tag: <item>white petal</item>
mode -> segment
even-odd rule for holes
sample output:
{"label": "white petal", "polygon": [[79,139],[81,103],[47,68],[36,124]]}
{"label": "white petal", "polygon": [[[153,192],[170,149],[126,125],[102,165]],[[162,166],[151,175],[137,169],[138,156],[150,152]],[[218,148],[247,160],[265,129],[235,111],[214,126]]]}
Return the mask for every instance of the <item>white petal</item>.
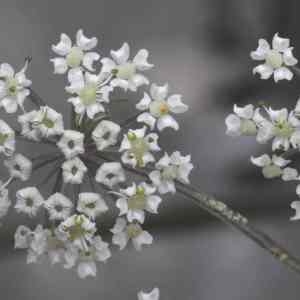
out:
{"label": "white petal", "polygon": [[159,196],[154,195],[150,195],[149,197],[148,195],[147,201],[147,205],[146,209],[150,212],[153,213],[157,213],[158,207],[162,200]]}
{"label": "white petal", "polygon": [[298,174],[297,170],[293,168],[288,167],[284,169],[282,174],[282,178],[284,181],[288,181],[297,180],[298,178]]}
{"label": "white petal", "polygon": [[54,67],[54,73],[57,74],[62,74],[66,73],[66,72],[68,68],[66,61],[66,59],[62,58],[55,58],[50,60],[52,63],[53,61]]}
{"label": "white petal", "polygon": [[85,54],[83,58],[83,66],[89,70],[90,71],[95,71],[95,68],[93,66],[94,62],[100,59],[100,55],[98,53],[94,52],[89,52]]}
{"label": "white petal", "polygon": [[273,155],[272,158],[273,163],[278,166],[281,167],[285,167],[287,165],[291,162],[290,160],[286,160],[283,158],[279,156]]}
{"label": "white petal", "polygon": [[277,81],[281,80],[285,79],[289,81],[293,78],[293,74],[288,68],[284,67],[280,67],[280,68],[275,70],[274,73],[274,78],[275,82],[279,82]]}
{"label": "white petal", "polygon": [[168,84],[162,85],[164,86],[159,86],[155,84],[152,84],[150,88],[150,93],[153,99],[156,100],[165,100],[167,96],[168,92]]}
{"label": "white petal", "polygon": [[259,65],[253,69],[253,74],[259,73],[260,74],[260,78],[266,80],[264,79],[269,79],[271,76],[273,72],[273,68],[270,66],[266,64],[262,64],[260,65]]}
{"label": "white petal", "polygon": [[230,136],[240,136],[241,134],[241,122],[240,118],[236,115],[235,114],[231,114],[225,119],[225,123],[227,127],[226,134]]}
{"label": "white petal", "polygon": [[289,219],[292,220],[299,220],[300,218],[300,201],[295,201],[293,202],[292,202],[290,206],[291,206],[292,209],[295,209],[295,215]]}
{"label": "white petal", "polygon": [[93,119],[96,114],[100,112],[105,112],[104,106],[103,105],[99,103],[94,103],[96,104],[89,105],[86,110],[87,112],[87,114],[88,118]]}
{"label": "white petal", "polygon": [[298,60],[294,57],[292,52],[293,50],[292,46],[291,48],[286,49],[283,54],[283,58],[285,65],[290,66],[296,65],[298,62]]}
{"label": "white petal", "polygon": [[159,300],[160,297],[160,293],[158,288],[154,288],[150,293],[146,293],[142,291],[141,290],[138,294],[138,300]]}
{"label": "white petal", "polygon": [[290,40],[286,38],[283,38],[279,37],[278,33],[276,33],[273,38],[272,43],[272,48],[278,51],[282,51],[286,50],[289,46],[290,44]]}
{"label": "white petal", "polygon": [[89,276],[95,277],[97,272],[97,268],[95,262],[93,261],[79,262],[77,269],[78,276],[82,279],[83,279]]}
{"label": "white petal", "polygon": [[136,108],[139,110],[145,110],[149,109],[149,106],[152,100],[151,99],[149,95],[145,92],[144,91],[144,95],[142,99],[136,104]]}
{"label": "white petal", "polygon": [[127,218],[130,223],[134,222],[132,221],[137,221],[141,224],[143,224],[145,219],[145,214],[143,210],[129,210],[127,214]]}
{"label": "white petal", "polygon": [[156,120],[150,113],[146,112],[141,114],[137,117],[137,122],[141,122],[147,124],[151,129],[152,130],[153,130],[156,122]]}
{"label": "white petal", "polygon": [[146,49],[142,49],[140,50],[139,50],[135,57],[134,56],[133,62],[136,66],[138,70],[143,71],[151,69],[154,65],[149,63],[147,60],[149,55],[149,53]]}
{"label": "white petal", "polygon": [[251,119],[253,117],[254,111],[254,106],[251,104],[247,105],[243,107],[238,107],[235,103],[233,111],[240,117],[246,119]]}
{"label": "white petal", "polygon": [[0,106],[4,108],[7,113],[15,113],[17,111],[18,107],[17,102],[15,100],[8,97],[6,97],[2,99],[0,103]]}
{"label": "white petal", "polygon": [[251,156],[251,162],[255,165],[261,167],[263,167],[271,164],[271,159],[268,154],[264,154],[260,156],[255,158],[256,157]]}
{"label": "white petal", "polygon": [[300,184],[298,184],[296,188],[296,193],[299,197],[300,195]]}
{"label": "white petal", "polygon": [[103,58],[101,59],[102,67],[101,72],[104,73],[110,73],[112,69],[114,69],[116,66],[115,62],[112,59],[108,58]]}
{"label": "white petal", "polygon": [[10,64],[6,63],[2,63],[0,66],[0,77],[6,77],[10,78],[14,76],[14,70]]}
{"label": "white petal", "polygon": [[170,115],[166,115],[164,116],[159,118],[157,122],[157,127],[159,131],[161,131],[165,128],[170,127],[174,129],[174,130],[178,130],[179,128],[179,126],[176,120]]}
{"label": "white petal", "polygon": [[77,31],[76,38],[76,42],[79,47],[83,50],[88,51],[92,49],[97,46],[98,41],[96,37],[91,38],[87,38],[84,34],[82,29],[81,29]]}
{"label": "white petal", "polygon": [[72,42],[71,40],[66,34],[62,33],[60,37],[60,41],[56,45],[52,45],[52,50],[57,54],[62,56],[66,56],[69,53],[72,46]]}
{"label": "white petal", "polygon": [[147,231],[143,231],[142,233],[137,236],[137,237],[132,239],[133,244],[136,250],[140,251],[142,247],[144,244],[148,245],[152,244],[153,240],[153,238]]}
{"label": "white petal", "polygon": [[254,51],[251,52],[250,55],[253,60],[264,60],[266,57],[267,52],[270,50],[270,46],[268,42],[264,39],[259,39],[258,44],[258,48]]}
{"label": "white petal", "polygon": [[112,239],[112,243],[119,246],[121,250],[125,248],[128,242],[128,236],[124,233],[126,232],[119,232],[121,233],[117,233],[113,235]]}
{"label": "white petal", "polygon": [[126,226],[127,223],[125,219],[123,218],[117,218],[116,222],[114,226],[110,231],[115,234],[123,231]]}
{"label": "white petal", "polygon": [[134,74],[132,78],[130,79],[129,84],[129,89],[132,91],[136,91],[137,88],[143,85],[148,85],[149,83],[149,81],[144,75],[140,74]]}
{"label": "white petal", "polygon": [[183,113],[187,111],[188,110],[188,106],[183,103],[182,102],[181,100],[182,96],[180,95],[173,95],[168,98],[167,102],[170,108],[171,112],[176,113]]}
{"label": "white petal", "polygon": [[125,90],[126,92],[129,87],[129,84],[127,80],[122,79],[118,78],[116,78],[111,81],[111,86],[114,87],[119,87]]}
{"label": "white petal", "polygon": [[116,207],[119,208],[120,212],[119,211],[119,216],[126,214],[128,212],[128,208],[127,201],[125,198],[119,198],[116,202]]}
{"label": "white petal", "polygon": [[124,43],[121,47],[120,49],[116,50],[111,50],[110,53],[114,60],[119,64],[123,64],[127,62],[129,58],[130,53],[130,49],[128,43]]}

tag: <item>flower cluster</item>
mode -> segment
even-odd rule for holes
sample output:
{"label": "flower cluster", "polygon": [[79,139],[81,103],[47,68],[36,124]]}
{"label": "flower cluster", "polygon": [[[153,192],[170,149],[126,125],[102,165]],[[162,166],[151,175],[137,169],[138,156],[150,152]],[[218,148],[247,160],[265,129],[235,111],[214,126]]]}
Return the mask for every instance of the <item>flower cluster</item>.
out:
{"label": "flower cluster", "polygon": [[[271,147],[272,155],[265,154],[255,157],[251,157],[251,162],[256,166],[261,168],[263,176],[269,179],[280,178],[284,181],[293,181],[297,182],[296,193],[300,198],[300,176],[298,170],[289,164],[293,164],[292,155],[300,150],[300,98],[294,108],[290,111],[286,108],[278,109],[274,109],[265,105],[259,105],[255,106],[250,104],[241,107],[235,104],[233,109],[233,113],[228,116],[225,121],[227,128],[227,134],[234,137],[239,136],[255,136],[258,143],[263,144],[270,143]],[[272,49],[266,39],[260,39],[258,48],[250,53],[251,59],[264,61],[264,63],[254,68],[253,73],[259,73],[262,79],[269,79],[273,73],[275,82],[285,79],[290,81],[293,77],[293,71],[297,71],[295,66],[298,62],[292,53],[293,48],[290,45],[290,39],[280,37],[277,32],[273,38],[272,45]],[[296,220],[300,219],[300,200],[291,203],[291,208],[295,209],[296,213],[290,220]]]}
{"label": "flower cluster", "polygon": [[[65,123],[62,115],[44,102],[31,87],[31,81],[26,78],[26,73],[30,60],[26,59],[25,66],[17,73],[6,63],[0,64],[0,107],[10,114],[21,112],[17,117],[20,128],[16,130],[0,119],[0,151],[5,157],[4,164],[9,174],[7,181],[0,183],[0,217],[6,215],[10,206],[14,206],[16,212],[31,218],[44,216],[44,221],[33,229],[26,225],[20,225],[15,232],[15,248],[27,250],[27,263],[34,263],[47,256],[52,264],[60,264],[67,269],[76,268],[80,279],[96,275],[97,269],[96,262],[105,262],[111,255],[108,242],[104,241],[104,232],[96,222],[112,206],[107,202],[111,201],[118,210],[114,226],[106,234],[112,235],[112,243],[123,250],[130,240],[136,250],[141,250],[143,246],[153,243],[153,236],[143,228],[148,214],[157,214],[164,194],[175,194],[177,182],[189,184],[189,175],[193,167],[190,155],[183,155],[178,151],[169,154],[163,150],[159,143],[160,133],[168,127],[170,131],[180,129],[175,115],[186,112],[188,108],[179,94],[169,94],[169,84],[158,85],[150,82],[144,74],[154,66],[148,62],[149,52],[142,48],[131,58],[129,45],[125,43],[117,50],[110,50],[110,57],[101,57],[95,49],[98,43],[97,37],[88,38],[81,29],[77,31],[75,43],[67,34],[61,34],[60,41],[51,47],[56,57],[49,59],[53,64],[55,74],[65,74],[67,78],[65,90],[72,114],[70,127]],[[132,105],[135,114],[118,123],[113,118],[112,110],[113,96],[117,88],[118,92],[135,91],[150,84],[150,91],[144,91],[143,97]],[[51,177],[56,178],[52,194],[46,196],[41,184],[28,185],[18,190],[14,201],[7,188],[16,180],[28,181],[32,173],[45,166],[53,167],[42,184],[47,183]],[[16,140],[39,144],[49,145],[56,150],[30,158],[16,151]],[[154,289],[150,294],[139,292],[139,299],[159,299],[159,289]],[[24,101],[28,97],[36,107],[28,111]],[[297,137],[293,129],[293,144]],[[252,123],[252,116],[247,119]]]}

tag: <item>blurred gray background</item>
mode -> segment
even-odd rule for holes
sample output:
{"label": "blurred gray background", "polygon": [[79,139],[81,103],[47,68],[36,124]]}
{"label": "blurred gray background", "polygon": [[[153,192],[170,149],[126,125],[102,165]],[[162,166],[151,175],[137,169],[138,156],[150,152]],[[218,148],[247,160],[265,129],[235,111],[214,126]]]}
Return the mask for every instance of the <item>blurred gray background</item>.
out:
{"label": "blurred gray background", "polygon": [[[29,72],[35,90],[45,98],[48,104],[58,111],[68,114],[69,110],[64,92],[65,76],[53,76],[53,68],[49,61],[52,55],[50,45],[57,42],[61,32],[74,36],[78,28],[83,28],[88,36],[98,36],[101,56],[108,55],[110,49],[118,49],[124,41],[129,41],[133,52],[143,47],[150,50],[150,60],[156,67],[148,73],[151,80],[160,84],[168,81],[172,92],[183,94],[185,103],[190,105],[190,111],[180,118],[181,128],[179,132],[165,131],[161,144],[169,151],[176,149],[192,154],[195,167],[192,176],[192,182],[202,190],[215,195],[221,200],[244,213],[254,224],[284,244],[294,253],[300,255],[299,224],[290,222],[289,218],[293,213],[289,207],[290,202],[295,200],[295,188],[293,184],[264,180],[259,171],[249,163],[249,155],[258,155],[266,151],[267,147],[258,146],[252,138],[231,139],[225,135],[224,118],[231,112],[233,103],[243,104],[254,103],[263,100],[277,108],[294,105],[299,95],[298,80],[276,84],[272,81],[262,81],[252,76],[251,70],[254,65],[249,58],[249,52],[257,47],[257,38],[265,37],[270,40],[275,32],[290,37],[295,48],[295,57],[300,57],[299,9],[300,2],[296,0],[225,0],[165,0],[157,1],[131,0],[124,1],[108,0],[87,1],[0,0],[0,60],[10,62],[17,68],[21,67],[25,56],[33,56]],[[155,236],[155,243],[140,253],[129,248],[121,253],[114,248],[112,257],[105,265],[99,265],[97,278],[83,281],[77,278],[75,273],[44,264],[26,266],[25,253],[13,250],[13,233],[19,222],[28,223],[27,219],[12,212],[3,220],[3,225],[0,229],[0,277],[1,299],[70,299],[74,300],[91,299],[135,299],[138,289],[150,289],[156,285],[161,288],[161,300],[181,299],[222,300],[255,299],[299,299],[300,277],[287,269],[249,240],[204,213],[187,199],[177,196],[167,198],[162,204],[159,215],[149,217],[146,227]],[[125,119],[134,112],[128,103],[121,103],[114,108],[116,117]],[[23,143],[18,145],[23,152],[35,156],[42,150]],[[130,100],[135,104],[143,90],[138,96],[128,93]],[[48,192],[50,184],[41,188],[46,197]],[[111,218],[107,217],[103,222],[111,226]],[[32,184],[40,182],[36,177]],[[1,170],[2,177],[7,175]]]}

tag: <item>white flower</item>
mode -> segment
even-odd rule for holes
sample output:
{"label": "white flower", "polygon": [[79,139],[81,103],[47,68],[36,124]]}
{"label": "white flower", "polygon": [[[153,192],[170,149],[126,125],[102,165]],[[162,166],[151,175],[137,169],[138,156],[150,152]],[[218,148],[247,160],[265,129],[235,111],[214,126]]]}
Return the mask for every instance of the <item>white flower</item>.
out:
{"label": "white flower", "polygon": [[272,146],[272,150],[282,149],[286,152],[290,147],[291,143],[295,148],[298,143],[298,136],[300,128],[300,122],[295,116],[294,112],[292,110],[289,114],[286,108],[278,110],[273,110],[272,108],[268,108],[266,111],[270,119],[270,121],[264,118],[257,109],[253,118],[258,127],[257,140],[260,143],[264,143],[268,141],[273,138]]}
{"label": "white flower", "polygon": [[251,157],[251,162],[255,165],[261,167],[262,167],[262,172],[265,178],[271,179],[273,178],[280,177],[283,173],[282,167],[283,168],[291,161],[287,160],[286,160],[279,156],[273,155],[271,160],[270,155],[264,154],[260,156],[255,158],[256,157]]}
{"label": "white flower", "polygon": [[127,221],[123,218],[117,218],[116,222],[114,226],[111,230],[113,234],[112,243],[119,246],[121,250],[125,248],[129,240],[131,239],[134,247],[137,251],[141,250],[143,245],[148,245],[152,244],[153,240],[152,236],[146,231],[144,231],[140,225],[135,223],[131,223],[127,224]]}
{"label": "white flower", "polygon": [[163,86],[159,86],[155,84],[151,84],[150,93],[151,97],[146,93],[144,93],[144,96],[140,102],[136,106],[137,109],[143,111],[150,111],[142,113],[138,117],[136,121],[146,123],[153,130],[157,120],[157,127],[160,132],[165,128],[170,127],[178,131],[179,127],[177,121],[170,114],[177,114],[186,112],[188,110],[188,106],[182,103],[181,99],[182,95],[175,94],[167,97],[168,93],[168,85],[166,84]]}
{"label": "white flower", "polygon": [[157,170],[152,171],[149,176],[153,183],[158,189],[159,193],[164,194],[170,192],[175,194],[176,190],[174,180],[178,180],[183,183],[188,184],[189,180],[188,176],[193,168],[193,164],[190,162],[191,158],[190,155],[182,156],[179,151],[175,151],[170,157],[166,152],[164,155],[156,164],[155,166]]}
{"label": "white flower", "polygon": [[63,163],[61,167],[63,171],[63,179],[65,183],[77,184],[81,184],[83,181],[84,176],[88,169],[87,168],[84,164],[78,157],[74,157],[74,158],[68,160]]}
{"label": "white flower", "polygon": [[14,247],[17,249],[26,249],[29,247],[30,241],[31,230],[26,226],[20,225],[17,229],[14,236]]}
{"label": "white flower", "polygon": [[96,181],[105,185],[111,188],[115,185],[119,183],[123,182],[126,180],[125,173],[120,163],[118,162],[106,162],[101,165],[97,171],[95,178]]}
{"label": "white flower", "polygon": [[94,71],[95,70],[93,66],[94,62],[100,59],[100,55],[95,52],[89,52],[97,46],[98,41],[96,37],[91,38],[87,38],[84,34],[82,29],[78,29],[76,36],[76,44],[72,46],[72,42],[68,35],[63,33],[61,34],[59,43],[55,45],[52,45],[52,50],[61,57],[51,59],[54,65],[54,73],[60,74],[64,74],[69,68],[76,68],[82,66],[90,71]]}
{"label": "white flower", "polygon": [[83,252],[81,255],[80,260],[77,267],[77,272],[79,277],[83,279],[89,276],[95,277],[97,273],[97,267],[95,261],[99,261],[104,262],[109,258],[111,257],[111,253],[109,249],[108,244],[102,240],[100,236],[96,236],[91,240],[91,244],[87,252]]}
{"label": "white flower", "polygon": [[93,131],[92,134],[92,138],[94,141],[98,150],[100,151],[110,146],[112,146],[116,144],[118,140],[118,136],[121,129],[119,125],[113,122],[106,120],[104,120],[100,122],[99,123]]}
{"label": "white flower", "polygon": [[292,209],[295,209],[295,215],[289,219],[292,220],[299,220],[300,218],[300,201],[293,201],[290,206],[291,206]]}
{"label": "white flower", "polygon": [[18,212],[22,212],[29,215],[31,217],[36,216],[39,209],[43,204],[44,200],[42,196],[36,187],[28,187],[17,191],[16,195],[17,201],[15,207],[16,211]]}
{"label": "white flower", "polygon": [[15,149],[15,133],[7,123],[2,120],[0,120],[0,153],[4,153],[6,156],[10,156],[14,153]]}
{"label": "white flower", "polygon": [[67,197],[60,193],[56,193],[52,195],[46,200],[44,207],[45,206],[49,214],[49,219],[52,220],[64,220],[69,217],[71,213],[73,205],[72,203]]}
{"label": "white flower", "polygon": [[230,136],[251,135],[255,135],[257,131],[256,125],[254,121],[252,119],[254,115],[254,106],[251,104],[247,105],[243,107],[238,107],[235,103],[234,108],[234,114],[230,114],[226,119],[225,121],[227,128],[226,134]]}
{"label": "white flower", "polygon": [[41,131],[37,128],[39,127],[35,126],[33,120],[37,117],[38,113],[38,111],[36,110],[34,110],[27,113],[25,113],[22,115],[18,116],[18,122],[20,123],[21,127],[21,135],[27,138],[35,141],[39,141],[41,138]]}
{"label": "white flower", "polygon": [[154,288],[151,292],[147,293],[146,293],[142,291],[141,290],[138,294],[138,300],[159,300],[160,296],[160,292],[158,288]]}
{"label": "white flower", "polygon": [[288,67],[296,65],[298,61],[294,57],[292,53],[293,47],[290,47],[290,40],[288,39],[279,37],[277,32],[273,38],[272,45],[272,49],[268,42],[264,39],[259,39],[258,48],[254,51],[251,52],[251,57],[253,60],[264,61],[264,63],[259,65],[253,69],[253,73],[259,73],[262,80],[263,79],[269,79],[274,73],[274,78],[275,82],[277,82],[284,79],[289,80],[293,79],[293,74]]}
{"label": "white flower", "polygon": [[84,193],[80,193],[78,197],[80,197],[79,198],[77,206],[77,211],[86,215],[92,219],[94,219],[101,214],[107,211],[108,209],[107,205],[103,199],[100,194],[90,192],[86,192]]}
{"label": "white flower", "polygon": [[293,168],[288,167],[284,169],[283,168],[282,178],[284,181],[288,181],[299,180],[299,175],[297,170]]}
{"label": "white flower", "polygon": [[91,242],[92,239],[96,231],[96,224],[89,219],[84,215],[72,215],[59,225],[58,230],[60,233],[62,238],[73,243],[77,248],[84,251],[88,251],[88,246],[87,242]]}
{"label": "white flower", "polygon": [[111,81],[111,85],[120,87],[126,90],[136,91],[138,87],[142,85],[149,84],[149,80],[143,75],[136,72],[139,71],[145,71],[150,69],[154,66],[147,61],[149,53],[146,49],[139,50],[135,57],[134,57],[132,61],[129,59],[130,53],[130,49],[128,44],[124,43],[121,48],[115,51],[112,49],[110,53],[113,59],[108,58],[104,58],[100,61],[103,65],[102,70],[103,73],[109,73],[113,74],[115,78]]}
{"label": "white flower", "polygon": [[83,154],[84,152],[84,134],[78,131],[70,130],[65,130],[61,138],[57,144],[57,145],[61,150],[67,159],[74,157],[79,154]]}
{"label": "white flower", "polygon": [[144,224],[145,216],[145,211],[156,214],[158,213],[157,209],[162,200],[159,196],[153,195],[156,190],[156,188],[143,182],[137,186],[134,182],[132,186],[131,186],[126,189],[121,189],[119,193],[114,193],[119,196],[118,200],[116,202],[116,206],[120,209],[119,216],[126,215],[129,222],[137,221]]}
{"label": "white flower", "polygon": [[36,263],[39,257],[46,252],[47,248],[47,243],[48,237],[50,233],[47,229],[43,229],[42,225],[38,225],[35,230],[31,234],[30,238],[30,242],[27,257],[27,263]]}
{"label": "white flower", "polygon": [[72,103],[74,107],[76,113],[82,116],[86,113],[89,119],[93,119],[96,114],[100,112],[105,112],[105,109],[102,103],[109,103],[109,94],[114,89],[110,86],[103,83],[104,78],[103,78],[102,74],[97,75],[87,72],[83,73],[79,68],[70,71],[68,75],[68,79],[70,83],[70,86],[66,87],[66,91],[75,95],[67,100]]}
{"label": "white flower", "polygon": [[2,181],[0,181],[0,214],[0,218],[2,218],[6,215],[11,204],[11,201],[9,200],[8,189],[4,188],[1,187],[2,185]]}
{"label": "white flower", "polygon": [[119,151],[124,152],[121,159],[122,159],[123,163],[128,164],[134,167],[138,166],[143,168],[147,163],[156,161],[151,152],[153,151],[156,152],[160,150],[160,148],[157,143],[158,137],[157,133],[150,133],[146,135],[146,126],[139,129],[133,130],[129,130],[128,134],[124,136]]}
{"label": "white flower", "polygon": [[30,90],[27,88],[31,85],[31,81],[27,79],[25,74],[28,64],[27,60],[24,66],[17,74],[14,70],[11,65],[3,62],[0,66],[0,107],[3,107],[7,113],[15,113],[19,106],[24,110],[23,104],[26,97],[30,94]]}
{"label": "white flower", "polygon": [[35,114],[31,122],[33,124],[29,126],[37,129],[42,137],[47,137],[45,138],[52,136],[60,135],[63,133],[64,129],[63,119],[62,115],[57,112],[51,108],[47,106],[42,106],[39,111]]}
{"label": "white flower", "polygon": [[7,160],[4,161],[4,165],[8,168],[9,173],[11,177],[20,179],[20,180],[24,181],[28,180],[31,175],[32,169],[32,165],[31,161],[21,154],[15,154],[15,155]]}

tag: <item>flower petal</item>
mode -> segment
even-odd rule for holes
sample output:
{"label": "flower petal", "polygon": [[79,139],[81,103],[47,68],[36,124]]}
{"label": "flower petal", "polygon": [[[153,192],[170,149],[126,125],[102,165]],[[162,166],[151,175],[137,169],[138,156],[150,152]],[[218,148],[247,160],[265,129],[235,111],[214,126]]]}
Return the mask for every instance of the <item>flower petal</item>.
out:
{"label": "flower petal", "polygon": [[56,45],[52,45],[52,50],[57,54],[62,56],[66,56],[70,51],[72,46],[72,42],[70,38],[66,34],[62,33],[60,37],[60,41]]}
{"label": "flower petal", "polygon": [[167,96],[168,92],[168,84],[162,85],[164,86],[159,86],[155,84],[152,84],[150,88],[150,93],[153,99],[156,100],[165,100]]}
{"label": "flower petal", "polygon": [[264,154],[260,156],[255,158],[256,157],[251,156],[251,162],[255,165],[260,167],[264,167],[270,165],[271,163],[271,159],[268,154]]}
{"label": "flower petal", "polygon": [[290,206],[291,206],[292,209],[295,209],[295,215],[289,219],[292,220],[299,220],[300,218],[300,201],[293,201]]}
{"label": "flower petal", "polygon": [[76,44],[83,50],[88,51],[92,49],[97,46],[98,40],[96,37],[88,38],[85,36],[82,29],[80,29],[77,31],[76,38]]}
{"label": "flower petal", "polygon": [[110,53],[114,60],[119,64],[123,64],[127,62],[129,58],[130,52],[130,48],[128,44],[128,43],[124,42],[120,49],[116,50],[111,50]]}
{"label": "flower petal", "polygon": [[145,92],[144,91],[144,95],[142,99],[136,104],[136,108],[139,110],[145,110],[149,109],[149,106],[152,100],[151,99],[149,95]]}
{"label": "flower petal", "polygon": [[283,60],[285,64],[285,65],[290,66],[296,65],[298,62],[298,60],[294,57],[292,52],[293,50],[292,46],[291,48],[286,49],[283,54]]}
{"label": "flower petal", "polygon": [[172,112],[177,114],[179,113],[183,113],[187,111],[188,110],[188,106],[181,101],[182,96],[177,94],[176,94],[171,96],[167,99],[167,102],[171,111]]}
{"label": "flower petal", "polygon": [[279,82],[277,81],[281,80],[285,79],[289,81],[293,78],[293,74],[288,68],[284,67],[280,67],[280,68],[275,70],[274,73],[274,78],[275,82]]}
{"label": "flower petal", "polygon": [[85,54],[83,58],[83,66],[89,70],[90,71],[95,71],[95,68],[93,66],[94,62],[99,60],[100,59],[100,55],[98,53],[94,52],[89,52]]}
{"label": "flower petal", "polygon": [[253,69],[253,74],[259,73],[260,74],[260,78],[264,80],[269,79],[271,76],[273,72],[273,68],[270,66],[266,64],[262,64],[257,66]]}
{"label": "flower petal", "polygon": [[153,130],[156,122],[156,119],[150,114],[151,113],[145,112],[141,114],[137,117],[137,122],[141,122],[147,124],[151,129],[152,130]]}
{"label": "flower petal", "polygon": [[258,46],[256,50],[251,52],[250,55],[253,60],[264,60],[266,57],[267,52],[270,50],[270,46],[268,42],[264,39],[259,39],[258,44]]}
{"label": "flower petal", "polygon": [[62,74],[66,73],[66,72],[68,68],[66,61],[64,58],[55,58],[50,60],[54,65],[54,74]]}
{"label": "flower petal", "polygon": [[278,33],[276,33],[273,38],[272,43],[272,48],[278,51],[282,51],[286,50],[289,46],[290,44],[290,40],[286,38],[283,38],[279,37]]}
{"label": "flower petal", "polygon": [[154,65],[149,63],[149,62],[147,61],[149,54],[148,50],[144,49],[140,49],[142,50],[139,50],[135,57],[134,56],[133,62],[136,66],[138,70],[143,71],[151,69]]}
{"label": "flower petal", "polygon": [[169,127],[175,129],[173,130],[178,130],[179,128],[179,126],[176,120],[170,115],[166,115],[164,116],[159,118],[157,122],[157,127],[159,131],[161,131],[165,128]]}

